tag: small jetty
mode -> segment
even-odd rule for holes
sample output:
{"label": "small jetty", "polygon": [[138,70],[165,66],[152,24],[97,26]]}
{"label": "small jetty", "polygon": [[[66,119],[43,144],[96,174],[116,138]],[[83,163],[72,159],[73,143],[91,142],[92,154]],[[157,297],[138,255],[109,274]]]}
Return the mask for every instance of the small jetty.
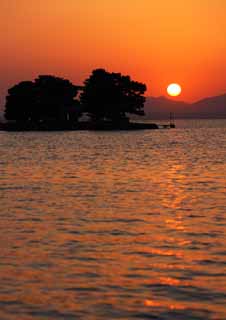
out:
{"label": "small jetty", "polygon": [[158,128],[161,129],[168,129],[177,127],[175,126],[175,122],[174,115],[171,111],[170,115],[169,122],[168,124],[158,124]]}
{"label": "small jetty", "polygon": [[166,129],[175,128],[175,124],[171,123],[169,124],[158,124],[158,129]]}

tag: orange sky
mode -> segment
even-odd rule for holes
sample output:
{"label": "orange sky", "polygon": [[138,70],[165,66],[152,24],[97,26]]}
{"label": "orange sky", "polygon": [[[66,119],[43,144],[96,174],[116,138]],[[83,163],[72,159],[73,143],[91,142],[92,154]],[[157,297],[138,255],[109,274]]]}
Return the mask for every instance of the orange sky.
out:
{"label": "orange sky", "polygon": [[187,101],[193,101],[204,97],[226,93],[226,0],[102,0],[0,0],[0,87],[1,103],[8,87],[22,80],[35,78],[38,74],[53,74],[71,79],[76,84],[81,84],[94,68],[103,67],[110,71],[117,71],[130,75],[135,79],[146,83],[148,87],[147,95],[157,96],[166,94],[166,87],[168,83],[177,82],[183,86],[183,92],[179,99]]}

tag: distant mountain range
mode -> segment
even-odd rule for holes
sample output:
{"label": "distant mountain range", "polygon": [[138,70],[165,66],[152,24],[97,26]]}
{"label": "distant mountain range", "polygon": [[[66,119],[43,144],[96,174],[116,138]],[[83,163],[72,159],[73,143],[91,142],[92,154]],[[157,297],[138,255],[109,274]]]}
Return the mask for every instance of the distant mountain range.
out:
{"label": "distant mountain range", "polygon": [[146,114],[145,118],[149,119],[165,119],[169,118],[170,111],[174,114],[175,118],[226,118],[226,94],[207,98],[201,100],[194,103],[188,103],[181,101],[177,101],[169,99],[165,97],[147,97],[145,105],[145,114]]}
{"label": "distant mountain range", "polygon": [[[157,97],[147,97],[145,105],[145,112],[146,116],[143,118],[142,116],[140,119],[144,118],[149,119],[168,119],[171,112],[173,113],[175,118],[226,118],[226,94],[221,95],[202,99],[194,103],[187,103],[183,101],[178,101],[170,99],[163,96]],[[3,113],[0,109],[0,122],[4,120]]]}

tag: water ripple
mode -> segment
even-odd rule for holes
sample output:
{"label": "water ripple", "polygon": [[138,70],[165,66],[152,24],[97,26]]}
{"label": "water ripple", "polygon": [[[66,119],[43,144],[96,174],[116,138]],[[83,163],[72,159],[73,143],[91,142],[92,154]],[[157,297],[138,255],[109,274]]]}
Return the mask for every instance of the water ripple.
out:
{"label": "water ripple", "polygon": [[194,128],[179,128],[175,130],[124,132],[89,132],[1,133],[0,158],[1,201],[0,216],[0,281],[0,319],[8,320],[55,319],[95,319],[222,320],[226,319],[226,253],[225,249],[226,203],[225,193],[226,177],[226,120],[213,122],[204,121]]}

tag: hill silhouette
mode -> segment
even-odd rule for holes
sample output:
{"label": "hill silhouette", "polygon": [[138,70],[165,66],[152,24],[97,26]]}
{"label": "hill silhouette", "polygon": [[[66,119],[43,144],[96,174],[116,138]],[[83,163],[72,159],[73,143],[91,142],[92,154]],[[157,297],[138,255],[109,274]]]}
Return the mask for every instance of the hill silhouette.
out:
{"label": "hill silhouette", "polygon": [[[146,116],[142,118],[151,119],[169,119],[170,112],[173,112],[176,118],[226,118],[226,93],[221,95],[205,98],[193,103],[188,103],[183,101],[179,101],[170,99],[163,96],[157,97],[147,97],[144,108],[145,115]],[[3,113],[4,110],[3,107],[0,111],[0,123],[5,121]]]}
{"label": "hill silhouette", "polygon": [[205,98],[196,102],[192,103],[188,103],[183,101],[177,101],[167,98],[163,96],[157,97],[147,97],[144,110],[146,115],[146,119],[168,119],[170,112],[173,112],[176,118],[226,118],[226,94]]}

